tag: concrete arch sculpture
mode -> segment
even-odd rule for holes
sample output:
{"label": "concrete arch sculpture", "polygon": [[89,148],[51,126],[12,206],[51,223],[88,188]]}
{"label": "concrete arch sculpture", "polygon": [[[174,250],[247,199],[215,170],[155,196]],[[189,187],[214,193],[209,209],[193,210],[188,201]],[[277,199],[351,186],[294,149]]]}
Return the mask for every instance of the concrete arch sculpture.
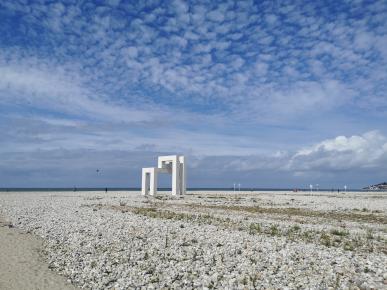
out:
{"label": "concrete arch sculpture", "polygon": [[157,194],[157,185],[158,173],[167,173],[172,175],[172,195],[182,195],[186,193],[186,176],[185,157],[177,155],[172,155],[168,156],[158,156],[158,167],[142,168],[142,195],[153,195]]}

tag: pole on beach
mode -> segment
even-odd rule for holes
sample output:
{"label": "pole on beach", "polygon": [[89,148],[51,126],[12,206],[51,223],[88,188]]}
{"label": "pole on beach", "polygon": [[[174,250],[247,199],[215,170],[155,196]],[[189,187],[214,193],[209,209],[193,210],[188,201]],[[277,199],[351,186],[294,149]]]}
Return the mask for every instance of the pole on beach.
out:
{"label": "pole on beach", "polygon": [[344,185],[344,191],[346,194],[347,190],[347,185]]}
{"label": "pole on beach", "polygon": [[309,185],[310,189],[311,194],[313,190],[313,185],[311,184]]}
{"label": "pole on beach", "polygon": [[238,184],[239,192],[240,192],[241,183],[240,185],[240,183]]}
{"label": "pole on beach", "polygon": [[233,190],[235,195],[236,186],[236,183],[233,184]]}

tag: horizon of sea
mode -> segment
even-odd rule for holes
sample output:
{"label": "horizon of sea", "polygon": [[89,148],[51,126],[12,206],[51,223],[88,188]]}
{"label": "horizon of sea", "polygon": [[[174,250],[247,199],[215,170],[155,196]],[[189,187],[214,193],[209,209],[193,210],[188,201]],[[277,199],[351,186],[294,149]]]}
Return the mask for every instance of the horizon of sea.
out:
{"label": "horizon of sea", "polygon": [[[3,187],[5,188],[0,188],[0,192],[37,192],[41,191],[46,192],[51,191],[55,192],[66,191],[104,191],[102,192],[109,191],[141,191],[141,188],[137,187],[127,187],[129,188],[121,187],[38,187],[8,187],[10,188]],[[235,189],[236,194],[240,191],[246,192],[247,191],[290,191],[292,192],[297,191],[306,192],[310,192],[310,189],[306,188],[261,188],[250,187],[246,188]],[[187,188],[187,191],[234,191],[233,187],[225,188],[227,187],[219,188],[197,188],[193,187],[191,188]],[[342,189],[333,188],[327,189],[322,189],[315,189],[311,192],[339,192],[346,192]],[[348,189],[345,191],[352,192],[382,192],[387,190],[377,190],[355,189]],[[171,191],[171,188],[158,188],[158,191]]]}

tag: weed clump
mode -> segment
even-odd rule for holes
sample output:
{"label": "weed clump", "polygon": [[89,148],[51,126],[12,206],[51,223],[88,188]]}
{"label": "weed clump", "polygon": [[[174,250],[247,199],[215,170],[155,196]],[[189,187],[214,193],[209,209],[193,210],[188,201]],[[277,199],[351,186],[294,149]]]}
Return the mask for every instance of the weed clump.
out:
{"label": "weed clump", "polygon": [[344,247],[343,246],[344,250],[350,251],[353,251],[354,249],[354,248],[353,244],[349,242],[345,242]]}
{"label": "weed clump", "polygon": [[256,234],[261,233],[262,229],[261,231],[261,225],[257,223],[251,223],[249,227],[249,234]]}
{"label": "weed clump", "polygon": [[323,232],[320,237],[321,244],[323,244],[325,246],[330,247],[332,245],[331,238],[328,233]]}
{"label": "weed clump", "polygon": [[301,229],[299,225],[295,225],[290,229],[293,231],[299,231]]}
{"label": "weed clump", "polygon": [[279,235],[280,232],[277,225],[272,225],[270,228],[270,234],[273,236]]}
{"label": "weed clump", "polygon": [[367,239],[370,240],[374,239],[374,237],[372,231],[369,229],[367,232]]}
{"label": "weed clump", "polygon": [[348,236],[349,234],[349,232],[344,230],[336,229],[334,229],[330,231],[330,233],[336,236]]}

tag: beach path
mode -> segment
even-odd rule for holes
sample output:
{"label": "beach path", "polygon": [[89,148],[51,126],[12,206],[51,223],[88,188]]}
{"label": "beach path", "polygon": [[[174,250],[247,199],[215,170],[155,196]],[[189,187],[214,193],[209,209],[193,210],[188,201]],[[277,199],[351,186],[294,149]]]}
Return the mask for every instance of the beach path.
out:
{"label": "beach path", "polygon": [[33,290],[37,289],[41,290],[48,289],[69,289],[73,290],[78,289],[68,283],[65,278],[51,271],[39,255],[39,251],[43,246],[42,240],[37,237],[30,234],[26,234],[14,228],[9,228],[8,225],[0,220],[0,289],[5,290],[17,289],[21,290],[28,289]]}

